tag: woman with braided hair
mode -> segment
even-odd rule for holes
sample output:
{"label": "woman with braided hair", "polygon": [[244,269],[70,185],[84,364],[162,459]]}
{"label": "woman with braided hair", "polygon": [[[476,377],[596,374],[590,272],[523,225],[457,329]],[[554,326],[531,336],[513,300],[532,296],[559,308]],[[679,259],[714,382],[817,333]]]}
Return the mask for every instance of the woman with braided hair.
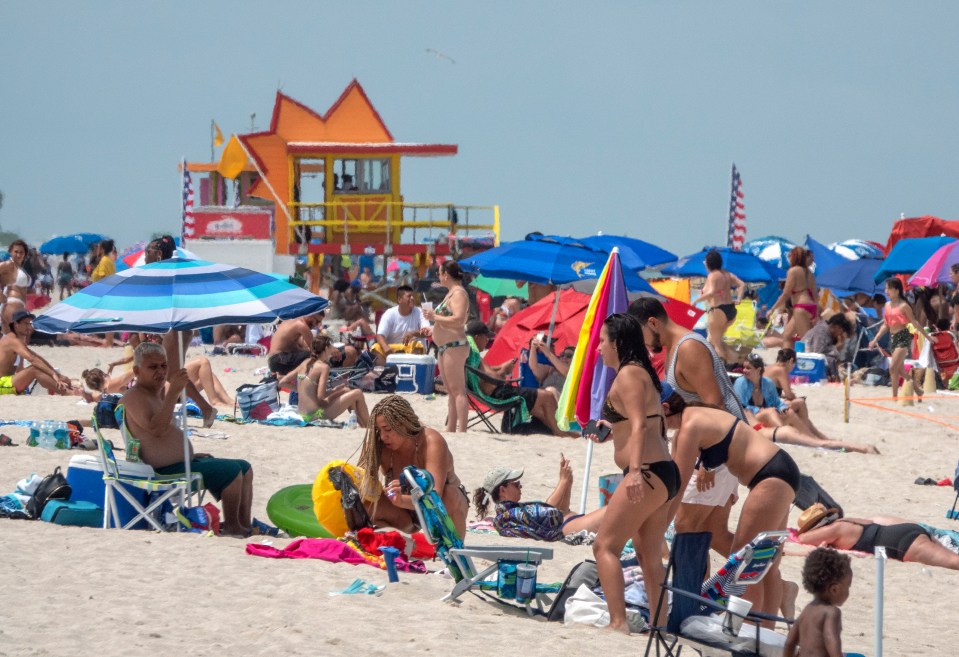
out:
{"label": "woman with braided hair", "polygon": [[[418,522],[411,494],[400,485],[399,477],[404,468],[411,465],[426,470],[432,475],[435,490],[439,494],[460,537],[465,537],[466,519],[469,507],[467,492],[454,470],[454,458],[445,439],[437,430],[423,426],[408,401],[399,395],[389,395],[375,405],[371,413],[371,422],[361,449],[358,466],[364,471],[358,488],[375,527],[389,526],[407,533],[418,531]],[[378,480],[379,474],[385,478],[382,486]]]}

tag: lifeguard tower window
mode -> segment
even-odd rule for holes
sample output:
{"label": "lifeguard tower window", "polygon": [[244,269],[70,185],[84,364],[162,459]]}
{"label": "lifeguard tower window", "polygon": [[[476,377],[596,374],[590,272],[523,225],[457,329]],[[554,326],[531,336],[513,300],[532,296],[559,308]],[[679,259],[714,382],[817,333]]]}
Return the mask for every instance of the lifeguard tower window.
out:
{"label": "lifeguard tower window", "polygon": [[324,161],[320,159],[312,159],[305,158],[297,160],[294,164],[295,183],[294,190],[294,201],[307,204],[317,204],[325,202],[324,177]]}
{"label": "lifeguard tower window", "polygon": [[390,159],[363,159],[340,159],[334,160],[334,168],[340,186],[333,191],[337,193],[381,194],[391,193],[390,172]]}

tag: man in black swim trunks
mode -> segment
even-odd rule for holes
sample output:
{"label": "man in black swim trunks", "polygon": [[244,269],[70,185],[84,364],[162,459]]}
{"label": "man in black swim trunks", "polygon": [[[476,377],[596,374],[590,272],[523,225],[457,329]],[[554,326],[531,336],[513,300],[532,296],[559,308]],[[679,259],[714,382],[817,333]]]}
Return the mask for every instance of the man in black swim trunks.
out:
{"label": "man in black swim trunks", "polygon": [[313,336],[313,329],[320,325],[324,317],[324,312],[291,320],[285,320],[279,324],[271,340],[270,348],[268,356],[268,365],[270,371],[282,376],[295,369],[310,356],[310,348]]}
{"label": "man in black swim trunks", "polygon": [[[137,383],[120,399],[126,410],[125,417],[129,432],[141,442],[140,458],[161,475],[185,473],[183,433],[174,420],[173,411],[183,389],[189,380],[185,368],[172,372],[167,386],[167,357],[163,347],[153,342],[142,342],[134,351],[134,371]],[[253,477],[251,465],[246,460],[214,458],[210,455],[194,453],[190,444],[191,470],[202,474],[204,486],[221,503],[223,514],[221,534],[245,537],[252,533],[252,517],[251,513]]]}

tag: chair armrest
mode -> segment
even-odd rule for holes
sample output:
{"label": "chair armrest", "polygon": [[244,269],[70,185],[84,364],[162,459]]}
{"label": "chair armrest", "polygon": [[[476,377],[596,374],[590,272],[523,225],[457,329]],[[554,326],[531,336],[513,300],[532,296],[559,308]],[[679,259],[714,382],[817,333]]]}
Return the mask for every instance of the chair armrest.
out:
{"label": "chair armrest", "polygon": [[696,600],[706,607],[718,612],[728,612],[752,622],[758,623],[764,620],[769,620],[781,622],[788,624],[794,623],[796,619],[789,619],[774,615],[766,614],[756,611],[750,611],[745,615],[733,611],[709,598],[705,597],[698,593],[695,593],[668,585],[662,585],[663,589],[682,596]]}
{"label": "chair armrest", "polygon": [[496,384],[507,384],[511,385],[519,382],[522,379],[516,378],[499,379],[480,370],[467,365],[465,366],[467,371],[476,375],[484,382]]}

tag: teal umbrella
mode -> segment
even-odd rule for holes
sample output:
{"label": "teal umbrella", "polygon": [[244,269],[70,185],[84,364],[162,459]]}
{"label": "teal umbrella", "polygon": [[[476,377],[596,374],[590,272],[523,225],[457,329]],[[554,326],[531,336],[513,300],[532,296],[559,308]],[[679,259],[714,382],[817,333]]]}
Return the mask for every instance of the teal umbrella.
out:
{"label": "teal umbrella", "polygon": [[513,296],[528,300],[528,287],[525,283],[520,287],[516,287],[515,280],[502,278],[494,278],[486,277],[481,274],[475,278],[471,284],[474,287],[487,293],[492,297],[503,296]]}

